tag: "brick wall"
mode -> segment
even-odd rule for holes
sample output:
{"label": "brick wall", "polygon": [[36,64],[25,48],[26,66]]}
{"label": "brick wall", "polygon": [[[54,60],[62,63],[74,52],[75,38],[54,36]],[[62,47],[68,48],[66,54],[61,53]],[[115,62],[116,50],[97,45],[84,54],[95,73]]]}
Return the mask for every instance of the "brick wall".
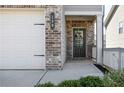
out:
{"label": "brick wall", "polygon": [[[62,18],[61,20],[62,14],[62,6],[58,6],[50,5],[51,6],[46,6],[45,10],[46,14],[45,13],[46,28],[45,26],[46,34],[46,63],[47,69],[60,69],[62,67],[61,60],[61,22]],[[50,13],[53,12],[55,13],[55,27],[53,31],[50,27]]]}
{"label": "brick wall", "polygon": [[44,8],[46,6],[44,5],[0,5],[0,8]]}

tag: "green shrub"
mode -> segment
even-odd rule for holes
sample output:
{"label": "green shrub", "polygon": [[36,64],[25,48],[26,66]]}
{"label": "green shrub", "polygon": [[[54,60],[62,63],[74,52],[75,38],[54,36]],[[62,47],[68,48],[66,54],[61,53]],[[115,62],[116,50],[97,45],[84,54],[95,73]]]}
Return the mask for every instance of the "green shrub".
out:
{"label": "green shrub", "polygon": [[112,80],[109,76],[109,74],[106,74],[103,79],[103,86],[106,87],[117,87],[119,85],[117,83]]}
{"label": "green shrub", "polygon": [[[109,87],[118,86],[118,87],[124,87],[124,70],[120,70],[120,71],[113,71],[113,72],[109,73],[104,76],[104,80],[106,80],[106,82],[104,81],[105,86],[108,86],[105,83],[108,83],[109,82],[109,84],[108,85],[109,85],[109,84],[112,85]],[[110,84],[111,82],[112,84]],[[109,81],[107,82],[107,81]]]}
{"label": "green shrub", "polygon": [[[83,77],[78,80],[67,80],[63,81],[56,86],[60,87],[124,87],[124,70],[120,70],[122,71],[114,71],[110,73],[105,74],[103,78],[104,79],[102,79],[97,76],[91,76]],[[52,83],[50,82],[46,82],[48,83],[40,84],[39,84],[34,87],[55,87],[55,85]]]}
{"label": "green shrub", "polygon": [[82,87],[102,87],[103,85],[103,80],[100,78],[96,76],[86,76],[88,77],[84,77],[80,78],[80,83]]}
{"label": "green shrub", "polygon": [[62,82],[58,84],[58,87],[80,87],[81,86],[79,80],[64,80],[66,81],[62,81]]}
{"label": "green shrub", "polygon": [[47,83],[35,85],[35,87],[55,87],[55,85],[53,83],[49,82],[47,82]]}

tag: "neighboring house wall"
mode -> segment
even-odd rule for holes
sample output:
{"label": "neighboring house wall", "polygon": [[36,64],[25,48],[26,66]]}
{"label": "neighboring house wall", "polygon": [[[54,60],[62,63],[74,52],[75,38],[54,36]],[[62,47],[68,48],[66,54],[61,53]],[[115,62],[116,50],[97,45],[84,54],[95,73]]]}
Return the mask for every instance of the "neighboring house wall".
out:
{"label": "neighboring house wall", "polygon": [[104,50],[104,62],[103,60],[104,65],[105,65],[116,70],[119,70],[124,68],[124,49],[122,48],[107,48],[105,49]]}
{"label": "neighboring house wall", "polygon": [[119,64],[119,51],[115,49],[104,49],[104,62],[103,60],[104,65],[108,66],[109,67],[117,70],[119,67],[118,62]]}
{"label": "neighboring house wall", "polygon": [[[104,50],[104,59],[103,61],[104,65],[105,65],[112,68],[117,70],[122,69],[124,68],[124,6],[120,5],[121,6],[114,5],[111,9],[105,21],[106,31],[106,48]],[[120,23],[122,23],[121,27],[123,28],[122,32],[120,33],[119,34]]]}
{"label": "neighboring house wall", "polygon": [[123,21],[124,23],[124,6],[119,6],[117,10],[109,23],[106,29],[106,48],[112,48],[119,47],[124,48],[124,30],[123,28],[123,33],[120,33],[119,35],[119,22]]}
{"label": "neighboring house wall", "polygon": [[95,17],[92,17],[88,19],[88,17],[84,16],[86,17],[77,17],[67,16],[66,19],[66,32],[67,36],[66,34],[67,38],[67,41],[66,39],[67,43],[67,59],[72,59],[73,57],[73,27],[79,27],[87,29],[86,30],[86,52],[85,50],[86,54],[87,59],[88,58],[92,56],[92,47],[94,43],[94,21]]}

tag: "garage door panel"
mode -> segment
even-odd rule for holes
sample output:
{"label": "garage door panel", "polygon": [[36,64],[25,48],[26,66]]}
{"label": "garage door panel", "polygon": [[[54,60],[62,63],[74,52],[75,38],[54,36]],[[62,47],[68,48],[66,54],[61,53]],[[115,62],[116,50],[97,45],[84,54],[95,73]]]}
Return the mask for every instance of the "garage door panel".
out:
{"label": "garage door panel", "polygon": [[44,23],[44,12],[42,11],[15,11],[10,10],[12,11],[0,11],[0,23],[2,22],[1,26],[0,27],[0,32],[2,35],[2,36],[0,35],[0,69],[45,69],[45,56],[40,56],[38,57],[33,55],[45,55],[45,29],[44,25],[41,25],[37,26],[33,24],[40,23]]}
{"label": "garage door panel", "polygon": [[[1,70],[2,69],[6,69],[4,68],[11,69],[45,69],[45,62],[44,64],[45,58],[42,58],[42,61],[40,57],[34,57],[33,54],[31,59],[31,56],[23,55],[25,56],[17,56],[13,57],[15,56],[10,56],[6,57],[0,61],[4,61],[2,64]],[[33,65],[34,66],[31,65],[32,63]],[[16,66],[16,68],[13,67]],[[7,61],[10,60],[12,61]],[[36,61],[33,61],[34,60]]]}

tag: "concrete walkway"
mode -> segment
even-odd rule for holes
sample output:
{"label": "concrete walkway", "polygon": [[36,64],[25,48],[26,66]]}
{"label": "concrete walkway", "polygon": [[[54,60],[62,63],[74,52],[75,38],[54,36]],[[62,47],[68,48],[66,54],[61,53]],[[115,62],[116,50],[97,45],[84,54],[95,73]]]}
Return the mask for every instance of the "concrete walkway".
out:
{"label": "concrete walkway", "polygon": [[40,82],[40,83],[44,83],[50,81],[54,83],[55,84],[57,84],[64,80],[68,80],[71,79],[69,80],[73,79],[71,80],[75,79],[79,79],[80,77],[84,77],[89,75],[94,76],[98,76],[102,77],[103,75],[103,74],[100,70],[96,68],[90,60],[84,60],[82,61],[70,61],[66,63],[65,64],[63,70],[56,70],[58,71],[54,70],[49,70],[46,74],[42,79]]}
{"label": "concrete walkway", "polygon": [[46,71],[40,70],[0,70],[0,87],[32,87],[39,82],[40,83],[44,83],[50,81],[56,84],[57,84],[64,80],[75,79],[80,79],[78,78],[83,77],[88,75],[99,76],[103,76],[103,73],[93,65],[91,61],[87,60],[82,60],[84,61],[70,61],[66,63],[65,64],[63,70],[48,70],[46,74]]}
{"label": "concrete walkway", "polygon": [[45,72],[46,71],[38,70],[0,70],[0,87],[33,87],[39,80],[43,75]]}

